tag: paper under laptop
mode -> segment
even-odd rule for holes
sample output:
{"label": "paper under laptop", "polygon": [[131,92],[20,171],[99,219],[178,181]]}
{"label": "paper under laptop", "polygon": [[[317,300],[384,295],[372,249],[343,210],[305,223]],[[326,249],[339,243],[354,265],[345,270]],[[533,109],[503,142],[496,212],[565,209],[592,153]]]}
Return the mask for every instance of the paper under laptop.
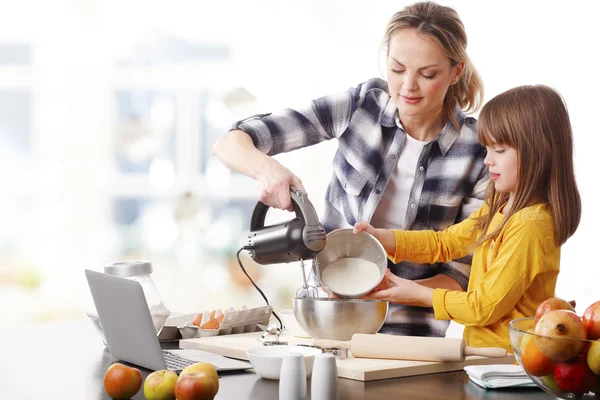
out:
{"label": "paper under laptop", "polygon": [[219,355],[199,350],[162,350],[156,332],[143,290],[139,282],[89,270],[85,270],[86,276],[105,337],[108,348],[112,356],[120,360],[152,370],[169,369],[175,371],[180,371],[188,365],[198,362],[208,362],[214,365],[217,371],[234,370],[240,370],[252,368],[250,363],[227,358]]}

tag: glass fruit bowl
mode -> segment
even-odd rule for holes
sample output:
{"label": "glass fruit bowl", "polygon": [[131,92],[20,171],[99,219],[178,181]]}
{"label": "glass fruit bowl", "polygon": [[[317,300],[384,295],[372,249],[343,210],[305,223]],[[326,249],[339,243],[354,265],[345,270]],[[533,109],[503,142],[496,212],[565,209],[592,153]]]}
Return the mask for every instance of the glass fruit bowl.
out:
{"label": "glass fruit bowl", "polygon": [[536,319],[533,317],[511,320],[509,329],[510,333],[511,346],[518,361],[529,377],[544,391],[556,397],[564,399],[600,399],[600,340],[589,340],[554,337],[535,334]]}

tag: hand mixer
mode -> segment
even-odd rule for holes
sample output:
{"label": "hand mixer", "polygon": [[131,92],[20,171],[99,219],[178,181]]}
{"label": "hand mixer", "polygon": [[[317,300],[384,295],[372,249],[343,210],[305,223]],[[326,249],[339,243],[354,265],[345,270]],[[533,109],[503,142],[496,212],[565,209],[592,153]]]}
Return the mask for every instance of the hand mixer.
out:
{"label": "hand mixer", "polygon": [[[292,220],[274,225],[265,226],[265,218],[269,207],[260,201],[256,205],[251,218],[251,230],[248,236],[248,244],[238,251],[238,262],[243,271],[268,304],[267,298],[246,272],[239,258],[239,253],[243,250],[248,250],[251,257],[255,262],[265,265],[267,264],[284,263],[299,261],[302,273],[303,285],[296,293],[296,297],[318,297],[318,287],[308,285],[304,266],[304,260],[313,259],[313,269],[318,268],[316,260],[316,254],[325,247],[326,239],[325,231],[312,204],[305,193],[294,187],[290,187],[290,194],[294,211],[296,215]],[[280,323],[282,330],[283,325],[277,314],[273,313]],[[313,272],[315,276],[319,277],[318,270]]]}
{"label": "hand mixer", "polygon": [[318,287],[308,286],[304,265],[304,260],[313,259],[313,273],[318,276],[314,269],[318,267],[315,255],[326,246],[326,233],[318,218],[317,214],[307,195],[295,187],[290,187],[290,193],[293,207],[296,217],[289,221],[265,227],[264,222],[269,207],[260,201],[256,204],[251,220],[251,231],[248,236],[248,245],[244,248],[248,249],[253,260],[260,264],[285,263],[299,261],[302,272],[303,286],[296,293],[297,297],[318,297]]}

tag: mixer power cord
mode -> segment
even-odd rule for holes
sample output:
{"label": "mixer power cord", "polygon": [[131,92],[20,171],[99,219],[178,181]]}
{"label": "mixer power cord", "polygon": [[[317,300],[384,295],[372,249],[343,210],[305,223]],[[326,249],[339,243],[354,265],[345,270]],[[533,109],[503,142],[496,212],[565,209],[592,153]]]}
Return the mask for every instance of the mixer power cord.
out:
{"label": "mixer power cord", "polygon": [[[265,301],[267,305],[270,305],[268,300],[265,294],[252,279],[247,272],[242,264],[241,260],[239,254],[240,256],[241,251],[246,250],[250,250],[254,247],[250,246],[242,246],[244,247],[240,248],[236,254],[237,260],[239,265],[243,272],[260,294],[262,296]],[[280,325],[280,330],[284,330],[283,324],[281,320],[274,310],[273,309],[273,314],[278,321]]]}

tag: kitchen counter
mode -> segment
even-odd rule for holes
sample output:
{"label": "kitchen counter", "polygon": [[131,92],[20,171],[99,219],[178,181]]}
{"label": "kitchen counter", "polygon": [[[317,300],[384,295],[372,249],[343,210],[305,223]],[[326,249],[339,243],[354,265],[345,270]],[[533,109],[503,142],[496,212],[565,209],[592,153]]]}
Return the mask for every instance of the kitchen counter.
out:
{"label": "kitchen counter", "polygon": [[[0,339],[3,345],[0,367],[0,399],[16,398],[25,399],[50,398],[73,399],[109,399],[103,389],[103,377],[106,370],[115,360],[104,346],[89,320],[25,326],[0,329]],[[347,400],[424,399],[482,399],[514,400],[523,398],[547,400],[553,398],[538,389],[504,390],[485,390],[472,383],[463,371],[458,371],[368,382],[362,382],[346,379],[338,379],[339,399]],[[251,371],[221,373],[220,389],[216,400],[278,399],[278,382],[263,380]],[[142,390],[132,399],[144,399]],[[144,378],[152,371],[141,369]]]}

